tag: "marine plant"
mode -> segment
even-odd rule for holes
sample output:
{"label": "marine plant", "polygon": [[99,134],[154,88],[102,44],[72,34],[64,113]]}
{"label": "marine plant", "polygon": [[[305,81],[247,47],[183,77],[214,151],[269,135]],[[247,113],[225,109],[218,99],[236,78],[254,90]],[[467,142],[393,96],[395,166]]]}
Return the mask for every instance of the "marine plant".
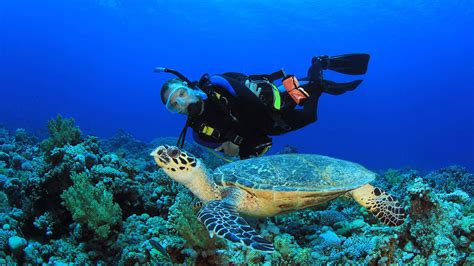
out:
{"label": "marine plant", "polygon": [[81,141],[81,132],[79,127],[75,126],[75,122],[73,118],[63,118],[59,113],[55,119],[51,119],[48,123],[47,128],[48,128],[49,138],[45,140],[41,143],[41,147],[45,154],[45,158],[48,160],[54,148],[61,147],[67,144],[74,145],[78,145]]}
{"label": "marine plant", "polygon": [[94,186],[90,183],[88,175],[84,173],[75,173],[70,176],[74,184],[62,193],[61,198],[64,200],[63,205],[71,212],[73,219],[80,224],[85,225],[91,230],[95,232],[95,234],[98,238],[103,240],[108,238],[113,227],[120,224],[122,219],[122,213],[119,205],[113,202],[113,195],[102,186]]}

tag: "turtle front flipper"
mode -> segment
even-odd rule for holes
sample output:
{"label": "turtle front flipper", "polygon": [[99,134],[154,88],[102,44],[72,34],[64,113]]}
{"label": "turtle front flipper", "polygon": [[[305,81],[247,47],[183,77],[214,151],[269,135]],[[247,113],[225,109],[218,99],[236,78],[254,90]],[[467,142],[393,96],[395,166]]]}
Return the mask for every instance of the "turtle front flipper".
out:
{"label": "turtle front flipper", "polygon": [[257,233],[238,213],[235,206],[225,200],[214,200],[209,202],[198,212],[198,219],[203,222],[207,229],[210,233],[211,237],[215,234],[220,237],[235,243],[239,243],[257,250],[268,252],[273,252],[274,248],[272,243],[266,240]]}
{"label": "turtle front flipper", "polygon": [[387,225],[393,226],[397,226],[402,225],[404,221],[406,216],[403,208],[397,199],[381,189],[373,186],[369,184],[366,184],[359,188],[355,189],[350,192],[352,196],[358,203],[366,208],[371,212],[382,222]]}

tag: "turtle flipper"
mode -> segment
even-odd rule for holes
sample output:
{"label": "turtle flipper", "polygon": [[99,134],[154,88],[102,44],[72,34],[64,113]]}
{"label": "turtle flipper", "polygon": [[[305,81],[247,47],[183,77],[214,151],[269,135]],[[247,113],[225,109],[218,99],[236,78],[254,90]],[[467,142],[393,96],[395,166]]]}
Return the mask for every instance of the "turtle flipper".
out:
{"label": "turtle flipper", "polygon": [[400,204],[397,199],[381,189],[373,186],[369,184],[367,184],[351,191],[352,197],[361,205],[365,207],[376,216],[379,220],[385,224],[392,226],[397,226],[402,225],[406,217],[404,209]]}
{"label": "turtle flipper", "polygon": [[214,200],[207,203],[198,213],[198,219],[203,222],[207,229],[210,233],[211,237],[215,234],[220,237],[235,243],[239,243],[257,250],[268,252],[273,252],[274,250],[273,244],[262,237],[241,217],[239,215],[235,207],[235,206],[224,200]]}

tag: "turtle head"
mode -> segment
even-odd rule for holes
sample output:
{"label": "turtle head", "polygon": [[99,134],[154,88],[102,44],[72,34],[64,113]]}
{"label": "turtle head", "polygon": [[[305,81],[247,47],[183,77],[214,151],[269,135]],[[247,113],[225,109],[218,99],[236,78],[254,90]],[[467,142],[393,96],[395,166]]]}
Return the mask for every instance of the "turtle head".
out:
{"label": "turtle head", "polygon": [[195,157],[191,154],[175,146],[161,145],[153,151],[150,155],[153,156],[159,167],[163,168],[166,174],[174,180],[184,185],[189,189],[200,199],[204,201],[215,199],[219,199],[221,195],[221,190],[210,177],[209,173],[204,165]]}
{"label": "turtle head", "polygon": [[150,154],[154,159],[160,168],[163,168],[166,174],[178,182],[182,183],[186,185],[188,183],[192,180],[196,170],[198,170],[198,160],[194,156],[179,148],[175,146],[162,145],[157,148]]}

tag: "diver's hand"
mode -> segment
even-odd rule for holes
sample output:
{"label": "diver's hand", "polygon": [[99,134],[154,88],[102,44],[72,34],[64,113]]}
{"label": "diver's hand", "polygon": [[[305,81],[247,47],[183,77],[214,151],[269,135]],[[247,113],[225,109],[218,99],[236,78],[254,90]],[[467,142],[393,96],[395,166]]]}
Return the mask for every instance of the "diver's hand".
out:
{"label": "diver's hand", "polygon": [[221,151],[230,156],[238,156],[239,154],[240,149],[239,146],[231,142],[232,141],[229,141],[225,142],[221,145],[219,147],[215,148],[215,151]]}

